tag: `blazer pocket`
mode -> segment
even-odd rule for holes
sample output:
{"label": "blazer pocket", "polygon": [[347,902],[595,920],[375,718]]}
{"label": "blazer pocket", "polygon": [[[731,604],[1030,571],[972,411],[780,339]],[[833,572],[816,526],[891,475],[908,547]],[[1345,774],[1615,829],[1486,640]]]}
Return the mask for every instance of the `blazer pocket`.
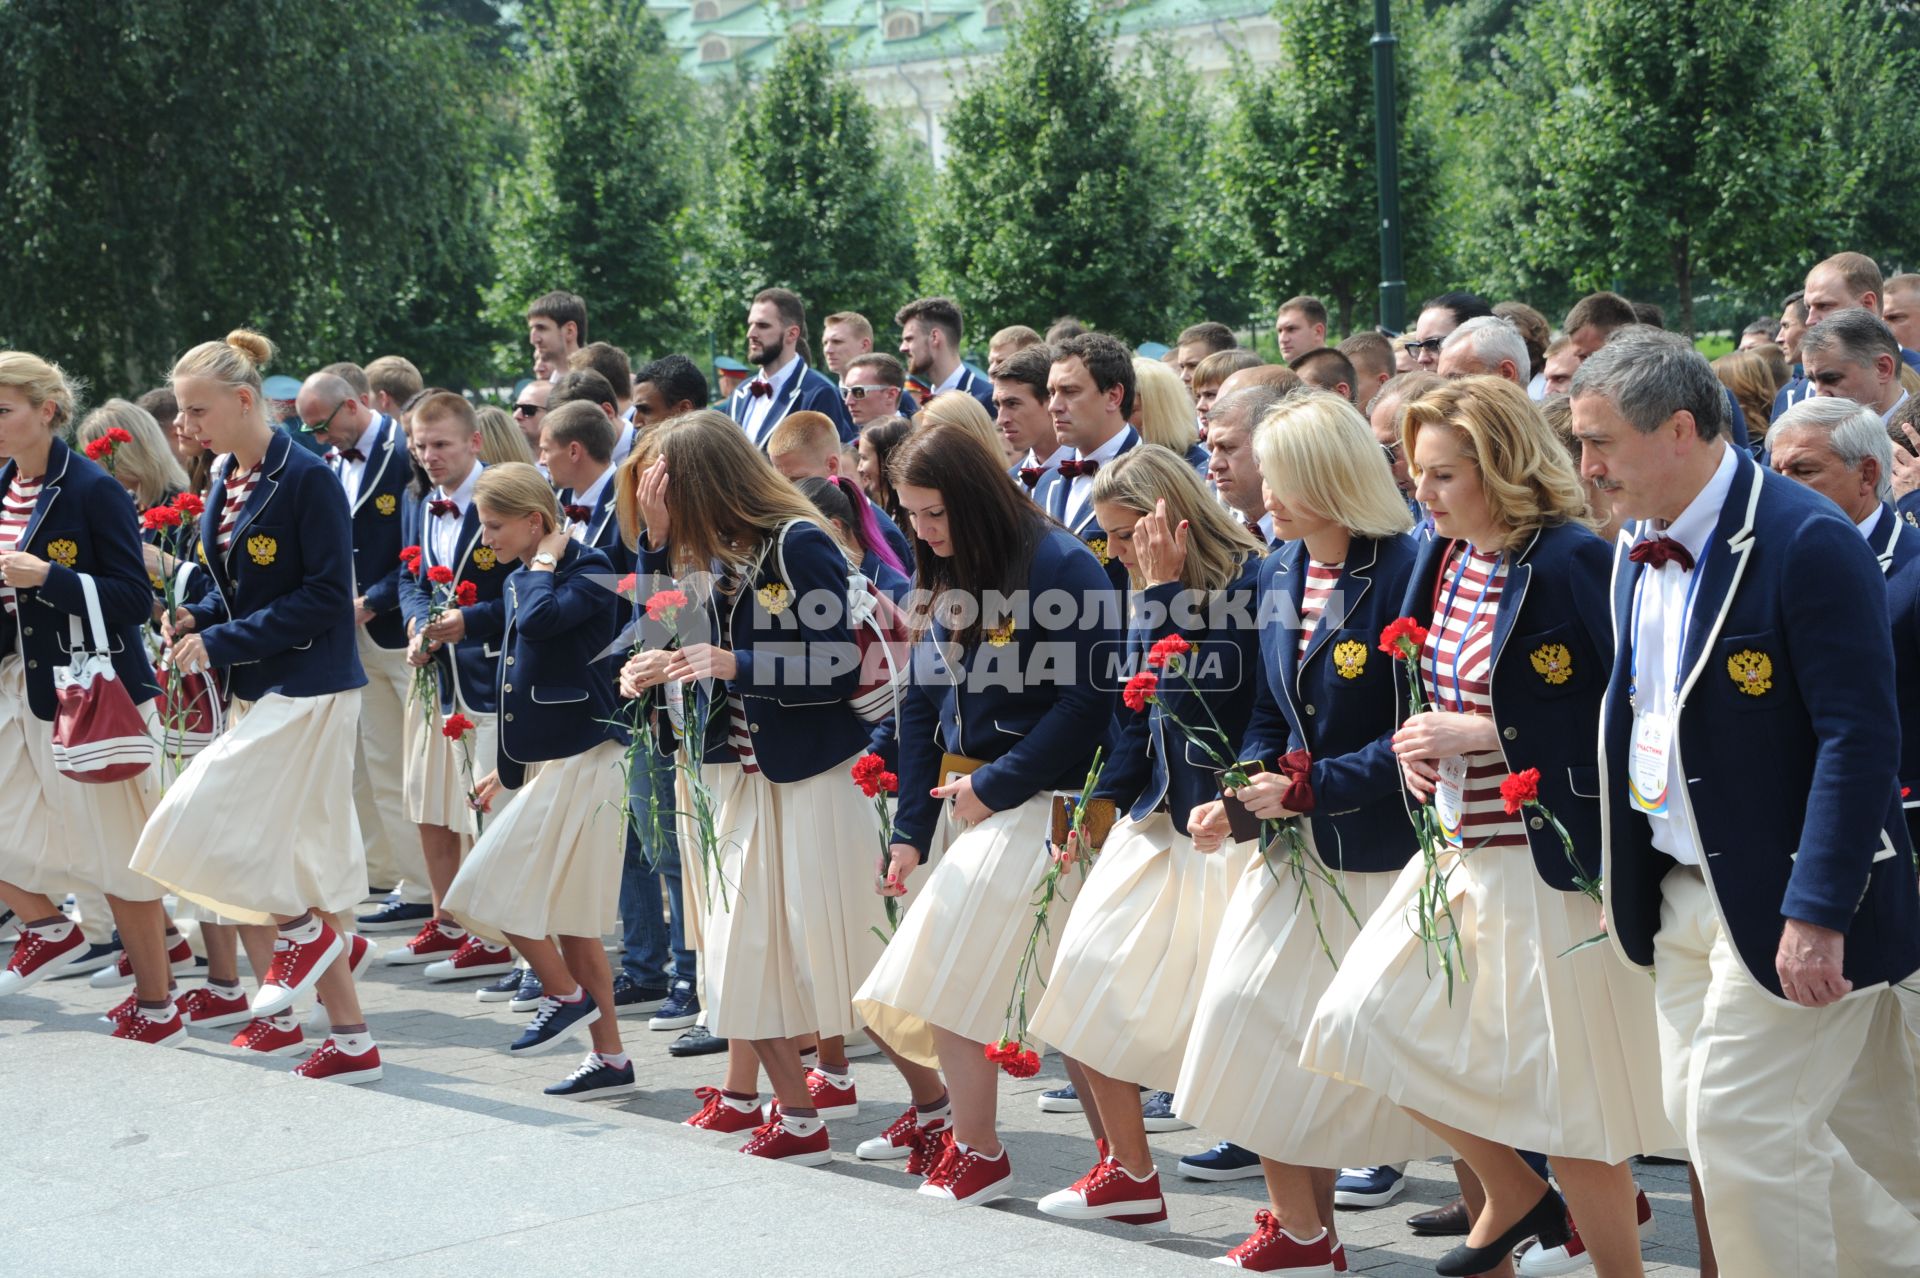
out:
{"label": "blazer pocket", "polygon": [[1597,766],[1584,766],[1567,768],[1569,790],[1577,797],[1599,800],[1600,795],[1599,772]]}
{"label": "blazer pocket", "polygon": [[1608,672],[1597,670],[1597,658],[1570,622],[1536,632],[1513,636],[1509,645],[1510,659],[1520,662],[1521,681],[1538,700],[1557,700],[1588,689]]}
{"label": "blazer pocket", "polygon": [[1717,703],[1746,711],[1771,711],[1788,702],[1794,690],[1784,644],[1775,630],[1748,634],[1722,637],[1703,666],[1696,689],[1702,684]]}
{"label": "blazer pocket", "polygon": [[586,701],[588,697],[587,691],[579,688],[534,686],[531,690],[531,699],[535,704],[544,705],[568,704]]}

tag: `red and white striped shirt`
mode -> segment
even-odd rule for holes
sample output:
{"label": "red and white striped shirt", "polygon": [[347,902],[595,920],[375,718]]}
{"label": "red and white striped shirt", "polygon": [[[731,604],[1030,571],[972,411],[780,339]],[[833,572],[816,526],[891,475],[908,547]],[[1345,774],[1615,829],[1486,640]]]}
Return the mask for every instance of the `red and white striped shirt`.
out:
{"label": "red and white striped shirt", "polygon": [[244,472],[236,471],[229,474],[226,481],[225,494],[217,536],[217,546],[222,552],[229,548],[234,529],[240,518],[245,505],[258,479],[259,471],[258,467]]}
{"label": "red and white striped shirt", "polygon": [[[16,549],[32,517],[44,477],[25,478],[17,470],[0,505],[0,553],[7,553]],[[17,595],[12,587],[0,587],[0,598],[8,615],[15,615],[17,611]]]}
{"label": "red and white striped shirt", "polygon": [[1304,662],[1310,642],[1328,602],[1341,576],[1344,562],[1328,565],[1309,560],[1300,611],[1300,633],[1296,663]]}
{"label": "red and white striped shirt", "polygon": [[[1439,598],[1422,661],[1425,682],[1436,709],[1483,715],[1491,715],[1492,640],[1507,567],[1500,555],[1464,549],[1444,566],[1439,581]],[[1466,756],[1467,771],[1463,794],[1461,841],[1466,849],[1527,847],[1526,829],[1518,817],[1506,815],[1499,785],[1508,773],[1502,753],[1496,750]]]}
{"label": "red and white striped shirt", "polygon": [[729,722],[728,742],[744,772],[755,773],[759,772],[742,697],[736,692],[728,691],[726,699]]}

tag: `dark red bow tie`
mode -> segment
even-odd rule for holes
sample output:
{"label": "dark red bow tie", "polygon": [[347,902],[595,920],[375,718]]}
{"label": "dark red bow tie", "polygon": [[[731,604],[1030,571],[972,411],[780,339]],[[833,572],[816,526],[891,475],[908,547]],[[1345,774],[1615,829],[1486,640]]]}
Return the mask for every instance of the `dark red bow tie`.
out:
{"label": "dark red bow tie", "polygon": [[343,462],[364,462],[366,458],[364,453],[356,447],[335,450],[332,459]]}
{"label": "dark red bow tie", "polygon": [[459,510],[456,502],[452,500],[429,499],[429,514],[440,517],[455,517],[459,516]]}
{"label": "dark red bow tie", "polygon": [[563,508],[565,516],[571,521],[585,522],[591,518],[593,511],[591,506],[575,504],[566,504]]}
{"label": "dark red bow tie", "polygon": [[1267,539],[1267,535],[1258,521],[1246,520],[1245,525],[1249,533],[1264,545]]}
{"label": "dark red bow tie", "polygon": [[1021,481],[1030,488],[1035,488],[1047,469],[1041,466],[1020,467],[1018,474]]}
{"label": "dark red bow tie", "polygon": [[1099,468],[1099,462],[1095,459],[1086,459],[1081,461],[1070,460],[1063,461],[1058,468],[1061,475],[1069,479],[1083,476],[1090,477],[1094,475]]}
{"label": "dark red bow tie", "polygon": [[1683,544],[1670,537],[1662,536],[1641,541],[1630,548],[1629,560],[1657,568],[1669,562],[1677,563],[1684,571],[1692,571],[1695,563],[1694,557]]}
{"label": "dark red bow tie", "polygon": [[769,381],[761,379],[756,379],[748,383],[747,389],[750,397],[756,398],[770,396],[773,392]]}

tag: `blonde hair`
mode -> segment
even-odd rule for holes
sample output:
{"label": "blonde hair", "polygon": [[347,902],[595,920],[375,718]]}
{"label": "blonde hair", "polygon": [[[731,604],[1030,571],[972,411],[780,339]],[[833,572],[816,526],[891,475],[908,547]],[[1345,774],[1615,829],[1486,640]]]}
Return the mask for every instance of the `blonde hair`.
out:
{"label": "blonde hair", "polygon": [[667,499],[671,514],[669,535],[676,571],[706,567],[715,560],[730,567],[743,567],[780,527],[794,521],[810,523],[833,535],[815,506],[753,445],[739,425],[721,411],[701,409],[667,420],[647,433],[617,474],[616,509],[623,536],[629,546],[637,546],[644,532],[636,491],[639,479],[656,458],[666,458],[668,476]]}
{"label": "blonde hair", "polygon": [[1095,474],[1091,501],[1114,504],[1143,515],[1154,512],[1159,501],[1165,501],[1170,530],[1184,521],[1188,526],[1188,551],[1181,569],[1181,584],[1193,589],[1222,590],[1236,579],[1246,555],[1260,555],[1266,548],[1206,490],[1190,465],[1180,456],[1158,444],[1146,443],[1125,452]]}
{"label": "blonde hair", "polygon": [[517,463],[533,464],[533,456],[526,439],[507,412],[493,405],[480,407],[474,414],[482,440],[479,457],[489,467]]}
{"label": "blonde hair", "polygon": [[1198,442],[1196,408],[1178,372],[1164,362],[1135,357],[1133,361],[1140,420],[1139,430],[1143,439],[1183,456]]}
{"label": "blonde hair", "polygon": [[559,512],[552,487],[532,464],[516,461],[488,465],[476,480],[473,498],[475,504],[496,515],[514,517],[537,514],[542,522],[543,532],[550,533],[559,526]]}
{"label": "blonde hair", "polygon": [[77,391],[74,383],[59,366],[39,356],[23,351],[0,351],[0,385],[19,389],[35,409],[51,401],[56,407],[50,424],[56,431],[70,422],[77,411]]}
{"label": "blonde hair", "polygon": [[1412,526],[1411,514],[1395,483],[1389,463],[1366,420],[1346,398],[1326,391],[1296,391],[1274,407],[1256,426],[1252,441],[1264,483],[1282,500],[1339,523],[1352,534],[1377,539],[1406,533]]}
{"label": "blonde hair", "polygon": [[766,451],[769,457],[775,458],[800,453],[824,464],[840,447],[838,428],[830,417],[816,411],[806,410],[790,414],[777,425],[768,437]]}
{"label": "blonde hair", "polygon": [[916,428],[959,428],[979,439],[993,456],[1004,459],[1006,455],[1005,441],[985,409],[971,394],[959,391],[949,391],[934,397],[913,417]]}
{"label": "blonde hair", "polygon": [[221,341],[208,341],[195,346],[178,359],[170,376],[175,381],[190,377],[212,380],[234,391],[246,390],[251,394],[256,414],[265,422],[267,410],[260,369],[272,359],[276,347],[263,334],[241,327],[232,331]]}
{"label": "blonde hair", "polygon": [[1769,426],[1774,398],[1783,383],[1775,378],[1775,366],[1757,350],[1731,352],[1714,360],[1712,366],[1721,383],[1730,391],[1745,416],[1750,437],[1756,440],[1763,438]]}
{"label": "blonde hair", "polygon": [[129,433],[131,441],[120,444],[113,455],[115,477],[132,486],[137,506],[143,510],[167,500],[171,494],[189,491],[189,480],[156,420],[146,409],[118,397],[90,411],[81,421],[76,431],[76,442],[83,447],[117,427]]}
{"label": "blonde hair", "polygon": [[1451,381],[1407,403],[1402,410],[1401,431],[1410,474],[1420,474],[1414,458],[1418,432],[1429,426],[1448,429],[1459,439],[1462,454],[1477,467],[1490,516],[1508,532],[1500,545],[1480,549],[1506,549],[1544,527],[1559,522],[1594,526],[1587,494],[1562,444],[1523,389],[1499,377],[1476,375]]}

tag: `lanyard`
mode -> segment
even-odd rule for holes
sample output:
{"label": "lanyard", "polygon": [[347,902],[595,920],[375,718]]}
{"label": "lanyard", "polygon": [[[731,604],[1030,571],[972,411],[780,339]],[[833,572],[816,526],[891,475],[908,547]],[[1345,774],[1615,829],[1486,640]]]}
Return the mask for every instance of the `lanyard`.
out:
{"label": "lanyard", "polygon": [[[1671,704],[1677,703],[1685,669],[1684,660],[1686,637],[1689,633],[1697,592],[1713,547],[1710,539],[1691,573],[1680,618],[1679,641],[1673,666]],[[1630,620],[1633,649],[1630,664],[1629,697],[1637,694],[1639,657],[1641,648],[1639,623],[1642,609],[1642,598],[1648,579],[1658,573],[1658,568],[1642,573],[1635,584]],[[1667,621],[1663,607],[1663,644],[1666,636],[1665,626]]]}
{"label": "lanyard", "polygon": [[[1460,690],[1459,660],[1461,652],[1466,645],[1500,567],[1498,560],[1490,569],[1463,627],[1451,656],[1449,672],[1451,680],[1453,709],[1457,713],[1465,713],[1464,697]],[[1476,551],[1469,545],[1454,573],[1444,604],[1434,613],[1436,626],[1443,625],[1445,617],[1450,613],[1466,569]],[[1434,664],[1436,694],[1443,692],[1440,686],[1438,644],[1436,641]]]}

